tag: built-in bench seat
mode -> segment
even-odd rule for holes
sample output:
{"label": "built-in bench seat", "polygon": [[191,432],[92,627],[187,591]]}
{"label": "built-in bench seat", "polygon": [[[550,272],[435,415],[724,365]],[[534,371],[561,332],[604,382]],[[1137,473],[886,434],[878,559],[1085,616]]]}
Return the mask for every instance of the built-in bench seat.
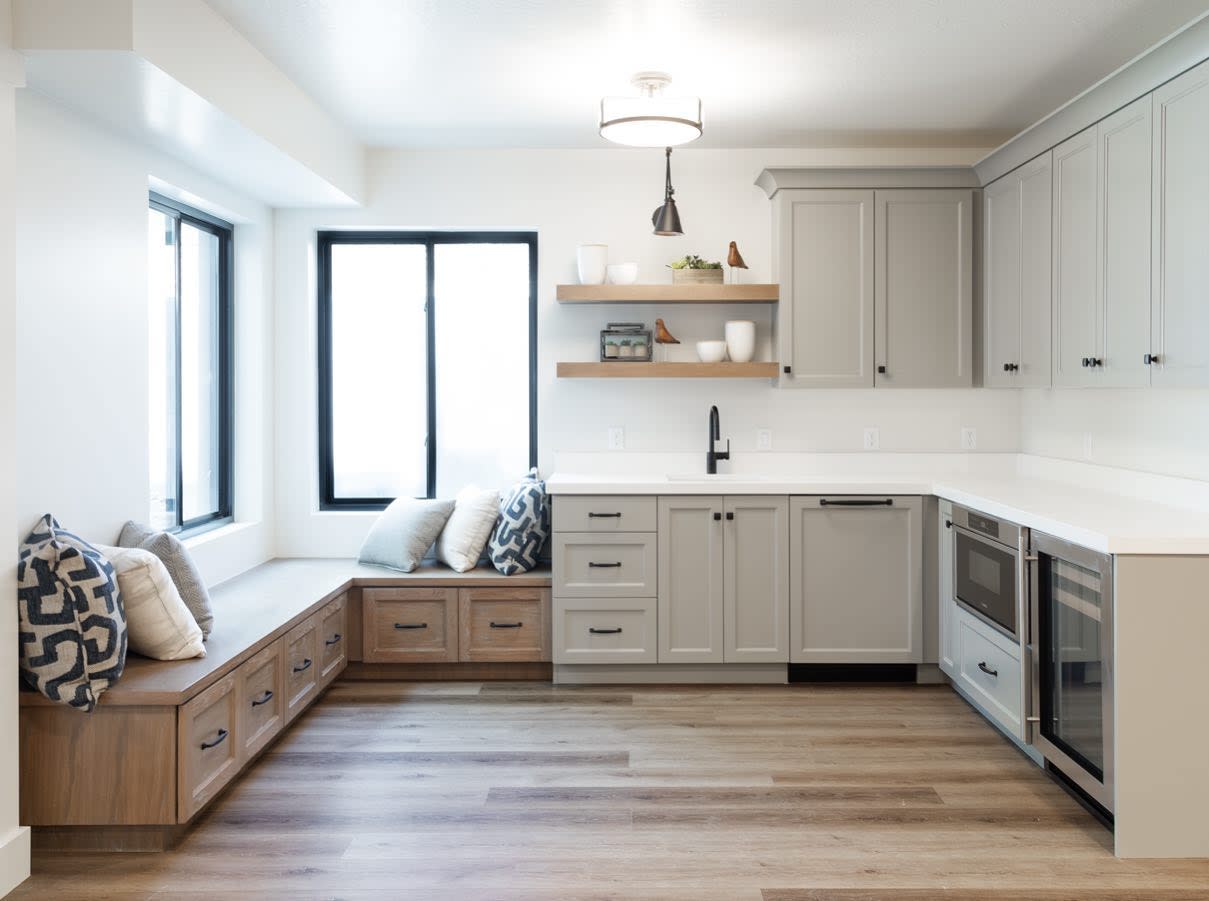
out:
{"label": "built-in bench seat", "polygon": [[41,846],[153,851],[173,846],[189,822],[348,667],[356,678],[549,678],[550,666],[550,573],[542,571],[507,577],[484,567],[462,574],[432,564],[405,575],[344,560],[285,559],[270,561],[211,590],[216,628],[206,643],[207,657],[183,661],[155,661],[130,654],[122,678],[102,695],[95,711],[87,715],[54,703],[31,690],[20,695],[21,822],[35,826],[34,839]]}

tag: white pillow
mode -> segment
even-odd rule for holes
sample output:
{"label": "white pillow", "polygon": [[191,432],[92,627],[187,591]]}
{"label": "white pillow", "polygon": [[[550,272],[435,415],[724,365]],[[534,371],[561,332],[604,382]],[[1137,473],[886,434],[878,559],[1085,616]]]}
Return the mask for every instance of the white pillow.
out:
{"label": "white pillow", "polygon": [[454,500],[431,500],[400,498],[392,502],[374,523],[359,552],[358,562],[382,566],[404,572],[411,572],[421,563],[428,549],[432,546],[454,509]]}
{"label": "white pillow", "polygon": [[457,572],[461,573],[475,568],[499,516],[499,492],[495,490],[484,490],[472,485],[463,489],[456,498],[454,511],[437,540],[436,547],[437,558]]}
{"label": "white pillow", "polygon": [[144,656],[160,660],[180,660],[205,656],[202,631],[177,590],[164,563],[152,552],[144,549],[97,546],[115,569],[120,595],[126,612],[129,649]]}

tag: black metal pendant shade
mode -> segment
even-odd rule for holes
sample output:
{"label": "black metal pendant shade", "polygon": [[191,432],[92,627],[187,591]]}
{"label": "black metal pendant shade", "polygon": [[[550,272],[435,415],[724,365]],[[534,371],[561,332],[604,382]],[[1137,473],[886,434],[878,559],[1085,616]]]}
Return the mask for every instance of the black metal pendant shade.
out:
{"label": "black metal pendant shade", "polygon": [[672,151],[672,147],[666,147],[666,164],[665,197],[664,203],[653,212],[652,219],[655,235],[666,236],[673,236],[684,235],[674,197],[674,190],[672,186],[670,171],[670,156]]}

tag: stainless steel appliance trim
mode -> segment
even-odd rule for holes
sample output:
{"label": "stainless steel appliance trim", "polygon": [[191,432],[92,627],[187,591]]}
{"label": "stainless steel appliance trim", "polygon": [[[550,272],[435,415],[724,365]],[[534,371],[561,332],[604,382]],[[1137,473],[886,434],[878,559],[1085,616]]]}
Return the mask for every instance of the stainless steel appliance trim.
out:
{"label": "stainless steel appliance trim", "polygon": [[[1020,534],[1028,531],[1022,527],[1010,521],[987,515],[972,509],[953,504],[952,509],[953,513],[951,518],[955,526],[959,527],[968,533],[976,536],[985,541],[995,542],[1011,550],[1015,550],[1019,545]],[[999,528],[999,538],[994,538],[970,526],[970,517],[971,513],[981,519],[996,523]]]}
{"label": "stainless steel appliance trim", "polygon": [[1021,526],[1017,534],[1016,567],[1017,611],[1017,637],[1021,650],[1020,685],[1022,712],[1019,738],[1027,743],[1031,740],[1032,726],[1030,707],[1034,683],[1033,670],[1032,620],[1030,598],[1031,594],[1029,578],[1029,556],[1030,529]]}

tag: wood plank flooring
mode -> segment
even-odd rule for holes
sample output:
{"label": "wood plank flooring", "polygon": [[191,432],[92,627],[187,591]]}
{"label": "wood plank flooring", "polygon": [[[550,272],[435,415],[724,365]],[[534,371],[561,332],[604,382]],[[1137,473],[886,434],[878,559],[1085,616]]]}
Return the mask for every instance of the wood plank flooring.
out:
{"label": "wood plank flooring", "polygon": [[1117,861],[1107,832],[946,687],[891,686],[653,687],[565,687],[525,683],[425,683],[341,681],[245,776],[232,786],[175,851],[162,854],[90,854],[35,851],[33,876],[12,899],[280,900],[426,899],[638,899],[642,901],[930,901],[937,898],[976,901],[1185,901],[1209,899],[1209,861]]}

